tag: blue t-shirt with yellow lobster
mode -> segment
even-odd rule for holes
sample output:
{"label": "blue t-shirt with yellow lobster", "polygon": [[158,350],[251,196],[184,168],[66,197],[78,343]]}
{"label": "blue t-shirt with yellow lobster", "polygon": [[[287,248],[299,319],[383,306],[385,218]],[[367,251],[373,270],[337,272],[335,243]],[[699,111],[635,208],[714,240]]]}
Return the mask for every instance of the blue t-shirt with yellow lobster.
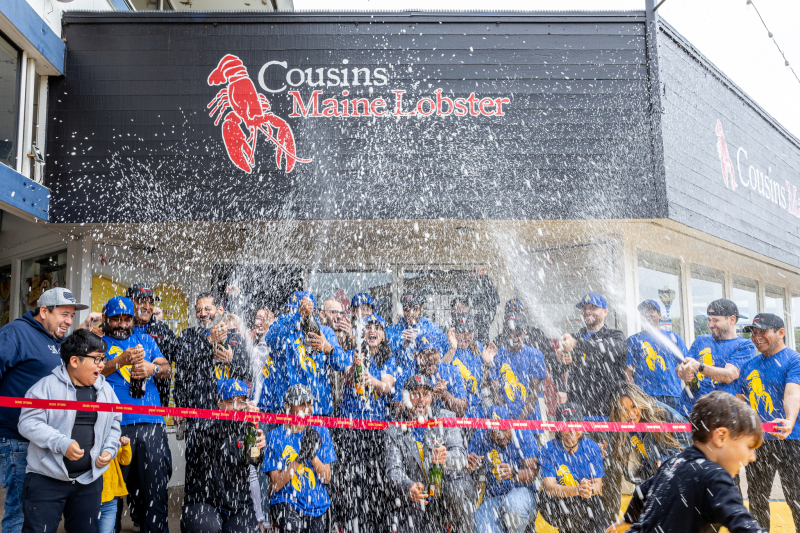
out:
{"label": "blue t-shirt with yellow lobster", "polygon": [[[451,364],[457,368],[463,379],[464,386],[468,401],[468,406],[465,414],[465,418],[483,418],[483,408],[481,398],[481,387],[483,362],[481,356],[473,354],[470,349],[456,349],[453,359]],[[476,341],[479,353],[483,351],[483,345]]]}
{"label": "blue t-shirt with yellow lobster", "polygon": [[[784,419],[786,416],[783,403],[786,385],[790,383],[800,384],[800,354],[788,347],[770,356],[760,354],[747,362],[740,368],[739,387],[738,392],[746,397],[750,405],[758,414],[762,421],[767,422],[777,419]],[[800,439],[800,426],[796,419],[793,429],[787,438],[794,440]],[[774,435],[766,434],[764,439],[773,440],[778,439]]]}
{"label": "blue t-shirt with yellow lobster", "polygon": [[687,348],[681,336],[673,332],[660,332],[656,335],[644,331],[631,336],[627,340],[627,358],[626,365],[634,367],[634,383],[650,395],[679,397],[682,389],[681,381],[676,374],[676,368],[680,362],[678,357],[672,350],[678,350],[683,358],[689,354]]}
{"label": "blue t-shirt with yellow lobster", "polygon": [[[518,419],[530,394],[536,393],[528,388],[533,379],[545,380],[546,376],[544,357],[540,351],[525,344],[519,352],[513,353],[504,346],[499,349],[489,376],[489,380],[499,380],[500,392],[513,418]],[[527,418],[532,420],[539,419],[537,402],[537,407]]]}

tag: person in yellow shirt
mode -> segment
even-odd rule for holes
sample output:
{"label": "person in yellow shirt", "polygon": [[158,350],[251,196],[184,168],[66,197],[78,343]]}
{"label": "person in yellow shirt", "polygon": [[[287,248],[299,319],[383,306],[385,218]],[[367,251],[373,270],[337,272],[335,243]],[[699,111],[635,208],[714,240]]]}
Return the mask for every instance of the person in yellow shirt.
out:
{"label": "person in yellow shirt", "polygon": [[103,475],[103,487],[101,495],[101,499],[100,516],[98,522],[99,533],[114,533],[118,503],[118,499],[127,495],[128,493],[121,471],[120,465],[124,466],[130,464],[132,456],[132,451],[130,445],[130,438],[121,435],[120,440],[120,447],[116,457],[111,462],[108,468]]}

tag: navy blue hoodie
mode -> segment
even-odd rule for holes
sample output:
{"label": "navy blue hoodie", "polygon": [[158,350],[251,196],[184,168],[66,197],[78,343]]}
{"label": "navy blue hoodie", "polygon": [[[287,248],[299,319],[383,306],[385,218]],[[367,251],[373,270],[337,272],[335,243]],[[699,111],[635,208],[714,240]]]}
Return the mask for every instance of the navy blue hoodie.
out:
{"label": "navy blue hoodie", "polygon": [[[22,317],[0,328],[0,396],[23,397],[32,386],[44,377],[51,375],[53,369],[62,364],[60,353],[61,340],[51,336],[33,316],[32,312],[28,312]],[[0,437],[26,441],[19,433],[17,429],[21,408],[0,408]]]}

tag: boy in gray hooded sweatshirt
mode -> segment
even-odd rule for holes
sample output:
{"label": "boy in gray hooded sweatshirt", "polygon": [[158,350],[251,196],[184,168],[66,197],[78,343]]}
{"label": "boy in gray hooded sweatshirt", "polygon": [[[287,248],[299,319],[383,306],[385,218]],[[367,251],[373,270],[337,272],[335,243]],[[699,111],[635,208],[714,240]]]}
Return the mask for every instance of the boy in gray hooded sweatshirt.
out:
{"label": "boy in gray hooded sweatshirt", "polygon": [[[23,533],[56,532],[63,513],[66,531],[97,533],[103,483],[102,475],[119,449],[121,414],[108,412],[77,411],[24,408],[21,412],[18,425],[19,433],[29,441],[27,472],[23,488]],[[101,373],[106,360],[106,343],[88,330],[78,330],[61,343],[61,357],[64,364],[54,369],[52,374],[40,380],[27,391],[26,398],[56,400],[118,403],[117,397]]]}

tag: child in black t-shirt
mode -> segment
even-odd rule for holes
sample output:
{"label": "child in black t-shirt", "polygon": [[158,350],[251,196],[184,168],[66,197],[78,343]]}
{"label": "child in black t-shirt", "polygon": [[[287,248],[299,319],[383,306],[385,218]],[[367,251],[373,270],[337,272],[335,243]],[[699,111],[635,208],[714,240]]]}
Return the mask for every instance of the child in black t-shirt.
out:
{"label": "child in black t-shirt", "polygon": [[698,400],[691,412],[693,445],[666,461],[655,474],[636,489],[623,519],[608,528],[607,532],[705,533],[719,530],[719,526],[726,526],[731,533],[763,533],[764,531],[745,507],[733,480],[740,467],[756,460],[756,450],[763,441],[763,430],[756,414],[748,405],[725,392],[715,391]]}

